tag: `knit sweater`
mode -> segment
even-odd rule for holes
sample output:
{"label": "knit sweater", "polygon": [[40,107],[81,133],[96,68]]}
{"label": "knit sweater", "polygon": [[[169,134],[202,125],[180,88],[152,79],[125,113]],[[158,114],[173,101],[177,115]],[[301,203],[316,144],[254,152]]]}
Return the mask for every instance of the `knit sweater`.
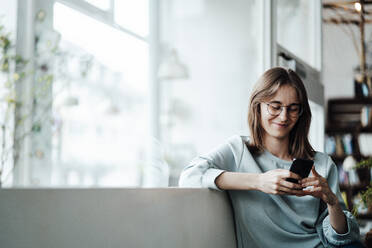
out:
{"label": "knit sweater", "polygon": [[[348,230],[345,234],[338,234],[332,227],[330,223],[326,204],[321,200],[312,196],[274,195],[255,190],[227,190],[231,200],[234,213],[238,248],[247,248],[284,247],[288,248],[309,247],[333,247],[350,243],[359,240],[359,228],[356,220],[351,213],[347,211],[339,190],[337,167],[329,156],[320,152],[316,152],[314,158],[315,169],[321,176],[327,179],[329,187],[337,196],[346,217]],[[205,156],[198,157],[184,168],[179,181],[180,187],[203,187],[221,191],[215,183],[215,179],[224,171],[254,173],[261,173],[278,168],[289,169],[292,162],[280,159],[267,151],[254,156],[250,153],[245,143],[249,137],[241,136],[233,136],[226,142]]]}

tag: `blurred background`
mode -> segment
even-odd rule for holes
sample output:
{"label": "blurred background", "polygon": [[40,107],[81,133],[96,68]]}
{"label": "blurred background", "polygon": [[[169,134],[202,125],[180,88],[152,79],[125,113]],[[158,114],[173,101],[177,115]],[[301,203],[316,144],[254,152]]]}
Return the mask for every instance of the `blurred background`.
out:
{"label": "blurred background", "polygon": [[[295,69],[304,80],[308,91],[313,115],[310,136],[311,143],[318,151],[324,151],[326,142],[332,154],[332,142],[329,146],[326,123],[328,100],[337,97],[355,97],[354,82],[355,66],[359,65],[359,54],[353,48],[353,42],[358,41],[359,27],[355,25],[346,30],[335,22],[338,13],[321,1],[262,0],[185,0],[38,0],[16,1],[0,1],[1,49],[1,138],[1,156],[0,179],[2,187],[159,187],[176,186],[181,169],[194,157],[207,152],[234,134],[249,135],[246,119],[250,92],[258,77],[268,68],[279,65]],[[370,29],[366,24],[365,41],[370,38]],[[351,5],[352,12],[358,13],[356,6]]]}

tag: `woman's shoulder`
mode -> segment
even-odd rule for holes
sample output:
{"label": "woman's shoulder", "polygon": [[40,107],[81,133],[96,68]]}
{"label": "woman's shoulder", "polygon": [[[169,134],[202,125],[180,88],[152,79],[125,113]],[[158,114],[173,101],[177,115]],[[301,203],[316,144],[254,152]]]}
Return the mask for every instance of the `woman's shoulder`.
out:
{"label": "woman's shoulder", "polygon": [[328,162],[328,161],[330,158],[330,156],[326,153],[318,151],[315,151],[314,157],[314,161],[324,162]]}
{"label": "woman's shoulder", "polygon": [[228,143],[233,144],[239,144],[239,145],[244,143],[249,142],[250,137],[249,136],[241,135],[234,135],[230,137],[227,140]]}
{"label": "woman's shoulder", "polygon": [[330,170],[334,169],[335,165],[331,158],[327,153],[316,151],[314,157],[314,164],[317,171],[323,171],[322,176],[325,176],[329,174]]}
{"label": "woman's shoulder", "polygon": [[207,153],[199,157],[210,160],[214,163],[218,165],[230,164],[231,166],[229,167],[235,167],[231,165],[234,163],[236,167],[240,162],[245,149],[244,136],[234,135],[225,140],[223,143],[218,145]]}
{"label": "woman's shoulder", "polygon": [[239,153],[243,153],[247,147],[247,144],[249,144],[250,137],[249,136],[241,135],[234,135],[230,137],[227,140],[226,144],[228,144],[232,150],[237,152]]}
{"label": "woman's shoulder", "polygon": [[226,153],[226,150],[230,151],[235,157],[239,157],[244,153],[247,148],[246,147],[247,142],[249,141],[249,137],[248,136],[240,135],[234,135],[230,137],[223,143],[223,144],[219,146],[218,150],[224,150]]}

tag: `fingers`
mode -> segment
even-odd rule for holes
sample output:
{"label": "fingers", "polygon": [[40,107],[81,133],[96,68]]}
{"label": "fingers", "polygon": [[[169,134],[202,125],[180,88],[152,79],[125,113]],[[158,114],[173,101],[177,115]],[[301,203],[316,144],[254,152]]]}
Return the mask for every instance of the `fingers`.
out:
{"label": "fingers", "polygon": [[283,186],[278,186],[277,189],[277,193],[280,194],[288,194],[297,195],[297,194],[301,195],[302,193],[302,188],[301,190],[288,188]]}
{"label": "fingers", "polygon": [[294,183],[283,180],[281,183],[281,184],[287,188],[292,189],[302,189],[303,187],[299,184]]}
{"label": "fingers", "polygon": [[302,178],[297,174],[285,169],[277,169],[275,170],[279,177],[282,178],[286,179],[287,178],[293,178],[299,180]]}
{"label": "fingers", "polygon": [[317,177],[321,177],[321,175],[319,175],[315,169],[315,168],[314,164],[311,170],[314,176]]}
{"label": "fingers", "polygon": [[271,185],[270,190],[268,193],[275,194],[281,194],[279,195],[288,194],[292,194],[292,195],[296,194],[300,194],[302,190],[302,187],[298,184],[288,182],[283,179],[279,180],[275,183],[276,184]]}
{"label": "fingers", "polygon": [[297,174],[290,171],[287,171],[290,173],[287,173],[287,178],[293,178],[299,180],[303,179]]}
{"label": "fingers", "polygon": [[319,186],[318,187],[314,187],[307,189],[302,190],[306,193],[307,192],[311,193],[309,192],[322,192],[323,190],[323,188]]}
{"label": "fingers", "polygon": [[313,176],[305,178],[300,180],[299,183],[300,184],[304,187],[311,186],[315,186],[319,184],[325,184],[323,183],[327,180],[321,176],[315,169],[315,166],[313,166],[311,170],[313,175]]}
{"label": "fingers", "polygon": [[287,180],[283,179],[282,180],[281,179],[277,185],[277,189],[280,191],[284,192],[288,194],[288,193],[293,194],[300,194],[302,191],[303,187],[299,184],[294,183],[286,181]]}
{"label": "fingers", "polygon": [[306,178],[302,180],[299,182],[302,187],[305,188],[309,186],[318,186],[322,184],[321,179],[317,177],[309,177],[311,178]]}

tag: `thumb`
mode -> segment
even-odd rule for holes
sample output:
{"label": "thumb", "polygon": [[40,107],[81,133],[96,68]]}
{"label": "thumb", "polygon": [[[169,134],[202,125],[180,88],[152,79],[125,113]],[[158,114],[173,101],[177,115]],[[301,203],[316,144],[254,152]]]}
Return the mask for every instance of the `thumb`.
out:
{"label": "thumb", "polygon": [[314,164],[311,170],[314,176],[319,177],[320,176],[315,169],[315,165]]}

